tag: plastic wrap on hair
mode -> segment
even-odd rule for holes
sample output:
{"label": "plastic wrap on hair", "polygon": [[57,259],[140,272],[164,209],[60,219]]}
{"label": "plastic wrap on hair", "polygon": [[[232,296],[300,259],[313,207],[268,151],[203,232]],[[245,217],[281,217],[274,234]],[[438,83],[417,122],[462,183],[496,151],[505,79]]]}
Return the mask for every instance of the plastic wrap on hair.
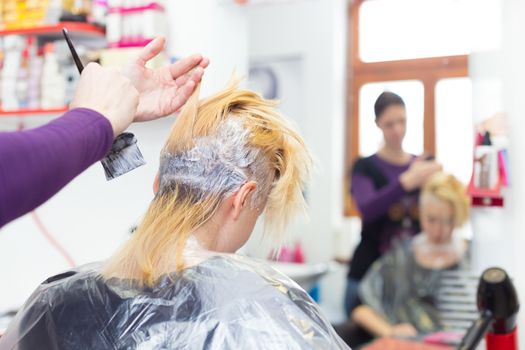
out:
{"label": "plastic wrap on hair", "polygon": [[248,181],[257,181],[258,187],[253,199],[253,206],[261,205],[265,197],[261,194],[268,194],[270,185],[273,178],[269,173],[268,161],[260,151],[248,144],[250,131],[243,126],[241,118],[231,117],[221,123],[216,133],[208,136],[196,137],[192,148],[175,154],[164,151],[161,156],[160,163],[160,194],[169,192],[175,184],[182,185],[191,190],[193,195],[199,200],[211,194],[216,194],[223,196],[233,193]]}

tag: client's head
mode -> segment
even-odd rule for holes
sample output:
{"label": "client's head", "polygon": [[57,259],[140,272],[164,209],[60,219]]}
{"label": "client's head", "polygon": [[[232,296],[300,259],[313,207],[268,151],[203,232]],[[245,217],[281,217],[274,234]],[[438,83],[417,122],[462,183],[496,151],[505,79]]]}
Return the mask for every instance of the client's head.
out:
{"label": "client's head", "polygon": [[265,236],[278,246],[282,241],[287,223],[295,214],[304,210],[305,204],[302,193],[311,168],[311,158],[301,137],[275,109],[276,103],[266,100],[254,92],[238,88],[237,83],[231,83],[226,89],[203,101],[198,101],[198,89],[189,100],[174,125],[164,148],[161,153],[159,172],[154,184],[155,196],[144,218],[128,243],[106,266],[106,277],[117,275],[136,279],[140,282],[151,284],[162,275],[173,271],[176,263],[176,270],[180,271],[183,267],[182,252],[191,234],[207,249],[222,252],[235,252],[247,241],[259,216],[265,213]]}
{"label": "client's head", "polygon": [[420,209],[421,225],[423,230],[427,235],[430,242],[436,244],[445,244],[450,242],[454,229],[463,225],[468,220],[469,210],[469,199],[466,193],[466,190],[462,183],[453,176],[443,173],[437,173],[428,180],[422,189],[420,201]]}

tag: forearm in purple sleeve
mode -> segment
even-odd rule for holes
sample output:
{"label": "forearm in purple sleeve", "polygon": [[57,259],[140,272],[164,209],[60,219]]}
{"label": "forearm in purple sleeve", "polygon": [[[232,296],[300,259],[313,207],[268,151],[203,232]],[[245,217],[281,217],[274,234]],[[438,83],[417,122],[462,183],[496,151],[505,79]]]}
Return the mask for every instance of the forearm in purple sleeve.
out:
{"label": "forearm in purple sleeve", "polygon": [[363,219],[363,221],[368,222],[375,220],[386,214],[390,206],[400,198],[405,192],[399,180],[400,179],[395,179],[387,185],[378,190],[375,189],[373,182],[370,178],[359,174],[354,174],[352,177],[352,193]]}
{"label": "forearm in purple sleeve", "polygon": [[88,109],[79,108],[69,111],[59,118],[41,127],[32,130],[0,133],[0,227],[12,220],[34,209],[49,199],[75,177],[91,165],[102,158],[110,149],[113,139],[113,131],[110,122],[99,113]]}

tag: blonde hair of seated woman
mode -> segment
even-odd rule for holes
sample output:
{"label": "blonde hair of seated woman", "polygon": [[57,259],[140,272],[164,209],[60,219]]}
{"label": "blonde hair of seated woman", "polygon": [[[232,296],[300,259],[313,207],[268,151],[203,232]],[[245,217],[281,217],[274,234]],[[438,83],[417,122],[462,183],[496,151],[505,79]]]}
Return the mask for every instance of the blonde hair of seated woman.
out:
{"label": "blonde hair of seated woman", "polygon": [[413,242],[413,249],[416,260],[423,267],[438,269],[446,268],[455,265],[462,257],[467,247],[465,241],[454,233],[456,229],[462,226],[467,222],[469,215],[469,198],[466,193],[466,188],[457,178],[452,175],[441,172],[432,176],[423,186],[420,198],[420,218],[423,234],[416,236]]}
{"label": "blonde hair of seated woman", "polygon": [[237,82],[232,80],[223,91],[202,101],[198,99],[199,87],[189,100],[173,125],[161,155],[159,172],[156,177],[154,187],[156,194],[140,224],[127,243],[108,261],[103,270],[103,276],[107,278],[115,277],[131,279],[150,287],[163,275],[185,269],[183,251],[191,235],[206,249],[219,252],[233,253],[247,241],[259,216],[264,213],[265,223],[265,237],[277,247],[282,243],[286,227],[292,217],[306,209],[303,194],[312,164],[311,157],[303,140],[287,120],[276,111],[276,102],[267,100],[252,91],[240,89]]}

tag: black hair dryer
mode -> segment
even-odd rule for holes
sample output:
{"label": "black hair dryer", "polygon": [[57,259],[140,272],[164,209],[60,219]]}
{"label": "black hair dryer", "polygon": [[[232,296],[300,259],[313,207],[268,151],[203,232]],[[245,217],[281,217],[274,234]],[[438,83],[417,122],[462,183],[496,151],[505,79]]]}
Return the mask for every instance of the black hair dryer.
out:
{"label": "black hair dryer", "polygon": [[503,269],[494,267],[485,270],[481,276],[477,292],[477,306],[480,313],[480,318],[474,322],[466,334],[457,350],[474,350],[484,336],[485,336],[487,350],[518,350],[516,319],[519,309],[519,304],[515,288],[507,274]]}

